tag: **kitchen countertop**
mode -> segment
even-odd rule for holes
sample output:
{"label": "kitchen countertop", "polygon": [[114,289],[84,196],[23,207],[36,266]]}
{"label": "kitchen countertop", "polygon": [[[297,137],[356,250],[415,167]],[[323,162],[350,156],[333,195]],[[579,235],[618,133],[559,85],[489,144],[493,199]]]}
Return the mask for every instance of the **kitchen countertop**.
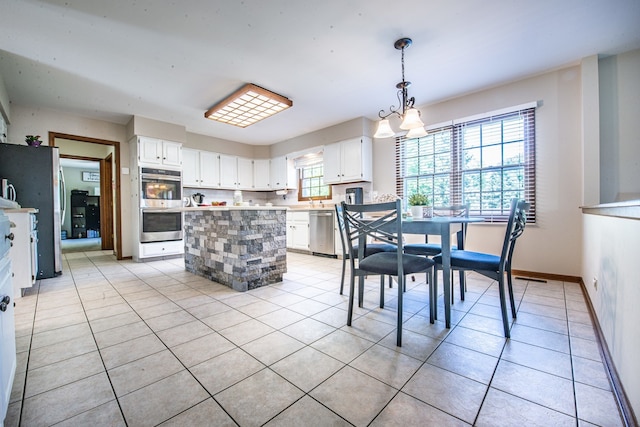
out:
{"label": "kitchen countertop", "polygon": [[7,213],[38,213],[39,211],[38,209],[34,208],[1,208]]}

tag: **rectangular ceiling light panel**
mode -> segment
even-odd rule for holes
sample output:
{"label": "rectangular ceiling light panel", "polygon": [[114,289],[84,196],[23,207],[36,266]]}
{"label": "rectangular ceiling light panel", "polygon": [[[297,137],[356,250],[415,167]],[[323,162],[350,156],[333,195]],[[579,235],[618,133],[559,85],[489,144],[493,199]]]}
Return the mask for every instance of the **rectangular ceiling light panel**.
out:
{"label": "rectangular ceiling light panel", "polygon": [[292,106],[292,101],[287,98],[260,87],[253,84],[247,84],[240,89],[214,106],[205,113],[206,118],[244,128],[248,126],[286,109]]}

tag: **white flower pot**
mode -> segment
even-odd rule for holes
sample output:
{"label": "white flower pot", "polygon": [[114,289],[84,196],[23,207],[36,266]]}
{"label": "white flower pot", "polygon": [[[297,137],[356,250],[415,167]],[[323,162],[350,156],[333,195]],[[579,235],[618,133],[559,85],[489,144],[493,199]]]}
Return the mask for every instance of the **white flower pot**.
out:
{"label": "white flower pot", "polygon": [[433,207],[431,206],[412,206],[411,209],[413,219],[419,219],[432,218],[433,214]]}

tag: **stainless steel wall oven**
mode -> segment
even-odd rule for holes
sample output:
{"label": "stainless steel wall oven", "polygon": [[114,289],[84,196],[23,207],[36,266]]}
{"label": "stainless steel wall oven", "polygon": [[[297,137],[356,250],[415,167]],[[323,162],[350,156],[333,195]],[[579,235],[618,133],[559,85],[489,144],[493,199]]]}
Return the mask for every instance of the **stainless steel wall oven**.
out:
{"label": "stainless steel wall oven", "polygon": [[144,208],[140,210],[140,241],[144,243],[175,240],[181,240],[183,237],[182,216],[182,212],[172,210],[172,209]]}
{"label": "stainless steel wall oven", "polygon": [[171,209],[182,207],[182,171],[140,167],[140,186],[139,190],[140,198],[140,242],[144,243],[177,240],[181,240],[183,236],[182,212]]}
{"label": "stainless steel wall oven", "polygon": [[178,170],[170,170],[141,167],[140,170],[140,208],[149,207],[157,208],[182,207],[182,173]]}

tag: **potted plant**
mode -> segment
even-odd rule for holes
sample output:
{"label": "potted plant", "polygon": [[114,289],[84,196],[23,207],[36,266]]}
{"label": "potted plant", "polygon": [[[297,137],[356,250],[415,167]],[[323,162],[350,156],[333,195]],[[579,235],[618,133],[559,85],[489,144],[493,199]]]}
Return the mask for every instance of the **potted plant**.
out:
{"label": "potted plant", "polygon": [[409,196],[408,203],[411,207],[412,216],[414,219],[431,218],[433,215],[433,210],[430,204],[429,197],[425,194],[419,193],[421,192],[417,192]]}
{"label": "potted plant", "polygon": [[43,143],[40,139],[40,135],[26,135],[25,140],[27,144],[27,145],[37,147],[41,145]]}

